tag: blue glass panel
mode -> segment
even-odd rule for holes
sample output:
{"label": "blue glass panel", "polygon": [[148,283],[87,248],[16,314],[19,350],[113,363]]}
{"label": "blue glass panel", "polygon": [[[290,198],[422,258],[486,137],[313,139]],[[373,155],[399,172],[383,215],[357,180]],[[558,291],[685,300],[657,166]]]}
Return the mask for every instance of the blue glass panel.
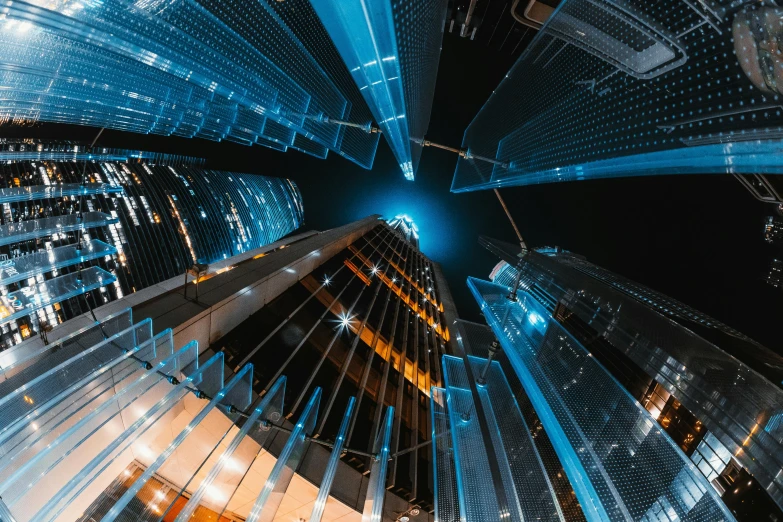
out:
{"label": "blue glass panel", "polygon": [[433,1],[349,0],[336,3],[325,0],[312,0],[312,4],[364,97],[395,156],[406,179],[413,180],[421,152],[421,142],[428,126],[446,11],[447,2],[442,0]]}
{"label": "blue glass panel", "polygon": [[247,518],[247,522],[272,522],[282,501],[289,484],[304,454],[305,445],[307,436],[312,434],[316,423],[321,395],[321,388],[316,388],[298,420],[266,481]]}
{"label": "blue glass panel", "polygon": [[76,245],[58,247],[13,258],[0,262],[0,284],[6,285],[58,269],[117,253],[115,248],[101,241],[95,239],[89,241],[81,249]]}
{"label": "blue glass panel", "polygon": [[693,464],[660,428],[650,414],[566,331],[551,317],[545,308],[523,291],[518,292],[518,301],[507,300],[508,288],[471,278],[468,284],[518,376],[558,454],[588,520],[658,520],[665,516],[685,521],[730,521],[735,520],[715,491]]}
{"label": "blue glass panel", "polygon": [[[49,520],[56,518],[55,505],[64,508],[83,491],[106,466],[149,428],[154,420],[160,417],[190,391],[186,389],[200,383],[203,371],[214,372],[223,368],[208,362],[200,369],[194,370],[191,376],[173,388],[167,381],[167,376],[181,377],[183,369],[197,365],[198,349],[196,343],[190,343],[168,358],[165,352],[171,353],[172,339],[170,329],[152,340],[163,359],[149,370],[139,367],[142,372],[123,382],[101,402],[81,401],[77,409],[64,411],[61,419],[45,428],[46,446],[33,448],[35,452],[27,461],[21,460],[18,468],[0,484],[0,492],[16,513],[27,512],[31,519],[37,510],[38,519]],[[60,491],[47,491],[46,504],[41,508],[40,492],[34,486],[57,470],[68,469],[62,476]],[[77,451],[87,451],[93,458],[87,466],[75,472],[67,463],[68,456]],[[139,419],[115,438],[93,437],[105,428],[114,429],[125,425],[126,415]],[[24,500],[31,495],[39,495],[28,507]]]}
{"label": "blue glass panel", "polygon": [[[200,390],[214,396],[198,413],[176,436],[116,502],[102,519],[107,522],[111,522],[117,519],[125,520],[137,514],[135,505],[130,504],[140,491],[174,453],[185,441],[195,428],[201,424],[211,412],[217,411],[220,406],[226,407],[232,405],[241,410],[247,409],[252,388],[253,365],[246,365],[223,386],[222,376],[209,383],[215,391],[208,391],[209,386],[199,385]],[[233,424],[239,417],[236,411],[232,412],[224,407],[223,412],[231,421],[228,425],[230,430]],[[142,516],[146,519],[146,515],[155,516],[150,512],[153,508],[148,504]],[[193,477],[187,477],[189,482]],[[196,471],[201,466],[196,466]]]}
{"label": "blue glass panel", "polygon": [[[268,118],[369,169],[377,147],[377,137],[354,139],[343,148],[344,130],[322,118],[348,120],[358,98],[353,91],[349,102],[342,87],[351,76],[345,69],[323,68],[315,56],[322,50],[311,41],[306,46],[266,0],[248,3],[241,0],[189,0],[178,2],[151,0],[129,3],[118,0],[43,7],[22,2],[9,7],[0,41],[3,68],[0,78],[5,93],[0,104],[0,119],[21,122],[46,121],[96,126],[136,132],[231,141],[248,144],[255,143],[260,134],[259,118]],[[51,156],[29,156],[32,160]]]}
{"label": "blue glass panel", "polygon": [[[741,466],[746,467],[777,504],[783,504],[783,477],[779,474],[783,461],[783,436],[778,416],[783,409],[783,390],[775,384],[776,369],[781,363],[780,356],[727,325],[685,304],[589,262],[581,256],[561,249],[537,249],[514,261],[521,270],[521,286],[553,311],[556,303],[561,315],[577,318],[626,356],[696,417],[702,426],[699,431],[718,438]],[[491,274],[494,282],[511,286],[518,275],[515,268],[502,261]]]}
{"label": "blue glass panel", "polygon": [[[213,484],[219,484],[224,487],[239,487],[239,480],[244,474],[238,475],[236,469],[223,471],[228,467],[243,467],[235,462],[229,466],[232,461],[232,457],[242,443],[246,441],[251,430],[255,433],[259,432],[259,423],[263,421],[276,421],[281,417],[285,390],[286,377],[280,377],[264,397],[259,405],[244,422],[241,428],[205,478],[178,514],[175,522],[186,522],[190,520],[198,506]],[[232,495],[225,495],[222,507],[224,509]],[[259,445],[263,448],[263,439]],[[263,432],[268,434],[270,429]]]}
{"label": "blue glass panel", "polygon": [[57,198],[65,196],[72,196],[117,193],[121,193],[123,188],[102,183],[91,183],[83,184],[68,183],[70,184],[46,185],[39,185],[24,187],[20,187],[0,188],[0,203],[10,203],[24,201],[30,201],[51,198]]}
{"label": "blue glass panel", "polygon": [[[7,500],[14,499],[33,487],[38,480],[35,471],[40,471],[68,454],[67,448],[77,439],[70,439],[72,435],[86,432],[79,429],[87,423],[95,427],[94,419],[105,423],[118,414],[124,397],[129,397],[145,388],[139,385],[147,370],[136,359],[155,363],[169,359],[172,354],[173,340],[171,331],[167,330],[150,340],[126,352],[111,346],[117,357],[103,367],[77,380],[85,372],[77,365],[70,365],[73,378],[67,373],[60,373],[53,383],[69,385],[60,394],[68,398],[42,415],[36,410],[24,419],[24,425],[17,435],[7,439],[1,446],[3,457],[0,461],[0,472],[3,477],[3,489],[7,488],[14,492],[6,495]],[[161,380],[158,374],[153,378],[146,376],[151,385]],[[37,474],[38,478],[46,476],[46,472]]]}
{"label": "blue glass panel", "polygon": [[103,226],[117,222],[116,218],[101,212],[86,212],[81,215],[73,214],[47,218],[34,219],[0,226],[0,246],[46,236],[54,234]]}
{"label": "blue glass panel", "polygon": [[0,366],[2,370],[0,382],[0,396],[4,396],[32,379],[107,337],[111,336],[132,326],[133,322],[131,309],[126,309],[106,317],[100,322],[81,329],[63,338],[35,350],[26,350],[20,354],[18,350],[7,350],[0,352]]}
{"label": "blue glass panel", "polygon": [[388,406],[380,429],[374,442],[372,463],[362,515],[362,522],[381,522],[386,492],[386,478],[390,453],[390,445],[394,416],[394,407]]}
{"label": "blue glass panel", "polygon": [[87,151],[84,145],[60,146],[52,146],[41,143],[34,145],[18,143],[10,144],[4,143],[0,152],[0,160],[7,161],[129,161],[144,159],[156,164],[201,166],[205,165],[205,159],[194,157],[172,154],[109,148],[97,148]]}
{"label": "blue glass panel", "polygon": [[430,409],[432,429],[433,461],[432,460],[435,518],[436,522],[456,522],[460,520],[459,501],[455,466],[447,403],[447,393],[445,389],[433,387],[430,394]]}
{"label": "blue glass panel", "polygon": [[[783,108],[778,101],[782,91],[765,48],[778,45],[777,28],[783,20],[783,12],[778,7],[726,1],[698,2],[627,0],[563,0],[517,61],[466,130],[462,144],[470,153],[459,159],[451,191],[610,177],[694,173],[783,173],[783,164],[778,153],[783,137]],[[475,155],[500,160],[506,167],[479,160]]]}
{"label": "blue glass panel", "polygon": [[84,386],[93,378],[103,373],[122,360],[129,351],[152,339],[152,320],[147,319],[83,351],[70,359],[29,381],[23,386],[0,399],[0,445],[30,422],[35,421],[57,405],[75,390]]}
{"label": "blue glass panel", "polygon": [[349,401],[347,406],[325,470],[319,487],[319,491],[310,517],[307,522],[320,522],[328,499],[330,490],[337,471],[337,467],[341,457],[350,421],[353,411],[355,403],[355,397],[350,397]]}
{"label": "blue glass panel", "polygon": [[132,424],[104,447],[77,473],[72,477],[71,481],[51,498],[37,514],[42,522],[53,522],[111,463],[114,458],[125,451],[166,413],[179,403],[182,398],[190,392],[189,388],[199,388],[206,383],[212,386],[217,382],[222,382],[223,372],[223,353],[218,353],[194,371],[186,378],[170,389],[162,398],[149,408]]}
{"label": "blue glass panel", "polygon": [[98,267],[89,267],[83,270],[52,279],[0,296],[0,325],[30,314],[34,311],[99,288],[114,282],[116,278],[110,273]]}

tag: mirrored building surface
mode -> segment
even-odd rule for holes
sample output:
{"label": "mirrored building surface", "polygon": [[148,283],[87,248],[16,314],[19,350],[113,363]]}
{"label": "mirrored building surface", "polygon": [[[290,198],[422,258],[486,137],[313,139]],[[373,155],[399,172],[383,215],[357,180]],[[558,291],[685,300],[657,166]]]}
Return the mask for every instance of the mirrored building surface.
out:
{"label": "mirrored building surface", "polygon": [[[778,41],[783,10],[767,2],[754,3],[711,0],[702,2],[615,0],[565,0],[557,7],[466,130],[462,147],[469,152],[459,159],[452,186],[454,192],[498,187],[607,177],[691,173],[782,173],[783,168],[778,155],[783,117],[780,101]],[[478,156],[494,158],[500,165],[477,160]]]}
{"label": "mirrored building surface", "polygon": [[783,403],[781,384],[783,358],[721,322],[669,297],[591,263],[582,256],[557,248],[543,248],[523,253],[517,246],[482,238],[484,244],[503,259],[492,272],[491,279],[509,292],[516,287],[536,304],[536,313],[550,321],[582,346],[631,397],[648,411],[659,427],[694,464],[740,521],[780,517],[780,492],[779,471],[783,454],[777,419]]}
{"label": "mirrored building surface", "polygon": [[392,151],[406,179],[413,181],[422,151],[422,145],[429,123],[447,9],[447,0],[352,0],[335,3],[329,0],[310,0],[313,6],[347,66]]}
{"label": "mirrored building surface", "polygon": [[520,290],[509,300],[507,287],[470,278],[469,285],[541,421],[567,473],[586,519],[592,521],[623,520],[676,520],[733,521],[734,517],[715,490],[692,462],[655,421],[652,415],[614,379],[583,345],[556,321],[543,305],[527,292]]}
{"label": "mirrored building surface", "polygon": [[351,121],[361,128],[371,124],[369,113],[355,87],[345,66],[334,62],[334,47],[314,15],[307,21],[314,26],[304,39],[302,23],[272,2],[192,0],[177,2],[155,0],[87,2],[32,1],[9,4],[3,14],[0,44],[3,70],[0,80],[4,94],[0,110],[0,121],[21,124],[41,122],[69,123],[144,133],[233,141],[247,145],[256,144],[282,151],[294,149],[323,159],[331,150],[368,169],[372,166],[378,139],[329,121]]}

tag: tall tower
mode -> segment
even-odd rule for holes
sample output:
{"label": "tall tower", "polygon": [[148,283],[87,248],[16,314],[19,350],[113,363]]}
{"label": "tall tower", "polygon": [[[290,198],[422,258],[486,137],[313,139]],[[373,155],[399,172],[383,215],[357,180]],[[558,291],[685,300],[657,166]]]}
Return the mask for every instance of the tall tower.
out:
{"label": "tall tower", "polygon": [[[128,519],[231,520],[362,520],[395,521],[404,516],[415,522],[432,521],[432,420],[429,399],[431,387],[443,386],[442,356],[451,353],[455,309],[439,267],[377,215],[332,230],[304,233],[222,261],[200,281],[198,298],[180,276],[94,309],[96,320],[89,313],[58,325],[49,334],[49,345],[34,337],[1,354],[0,417],[8,421],[0,434],[0,448],[15,457],[0,463],[0,519],[10,513],[17,520],[62,516],[85,521],[119,514]],[[52,442],[43,451],[32,451],[39,437]],[[48,371],[59,386],[43,385]],[[90,401],[83,390],[104,392]],[[58,431],[61,421],[76,428]],[[55,471],[48,475],[39,474],[41,467]],[[53,360],[65,362],[52,370]]]}
{"label": "tall tower", "polygon": [[[783,15],[774,7],[739,4],[713,9],[689,3],[682,10],[676,0],[659,2],[654,10],[646,0],[627,0],[620,9],[610,0],[566,0],[553,12],[468,126],[461,147],[467,152],[459,158],[451,190],[456,192],[532,184],[631,176],[692,173],[715,173],[749,175],[741,180],[761,199],[770,194],[752,174],[781,174],[783,165],[775,151],[779,143],[783,111],[767,104],[767,100],[782,93],[770,74],[773,68],[764,51]],[[714,50],[714,59],[704,61],[697,58],[705,46]],[[479,161],[477,157],[492,158],[497,164]],[[524,12],[527,17],[536,2],[530,2]],[[706,79],[720,75],[720,84]],[[651,93],[667,93],[663,98]]]}
{"label": "tall tower", "polygon": [[398,215],[393,219],[388,221],[389,226],[398,233],[402,235],[402,237],[417,249],[419,248],[419,229],[412,219],[406,215],[402,214],[403,215]]}
{"label": "tall tower", "polygon": [[204,269],[271,244],[301,227],[304,217],[301,195],[295,183],[290,180],[203,169],[201,159],[110,149],[87,150],[75,143],[4,143],[0,171],[0,257],[0,344],[4,349],[96,307],[186,273],[196,264]]}
{"label": "tall tower", "polygon": [[[554,395],[545,399],[536,394],[547,381],[558,388],[555,368],[585,365],[577,374],[607,375],[616,391],[634,399],[627,412],[631,416],[633,403],[647,410],[650,419],[697,468],[714,492],[720,495],[739,521],[781,514],[781,484],[777,472],[781,464],[777,437],[779,408],[783,401],[783,358],[727,325],[661,293],[595,265],[580,256],[558,248],[544,248],[522,253],[518,247],[490,239],[481,239],[488,248],[503,259],[490,274],[494,284],[477,281],[470,282],[479,302],[495,310],[488,315],[493,331],[503,345],[528,396],[541,417],[543,428],[557,442],[559,429],[568,429],[569,419],[549,417],[546,408],[553,405]],[[563,401],[575,401],[567,408],[579,408],[580,401],[569,393],[576,387],[586,396],[591,385],[577,377],[558,393]],[[513,321],[524,319],[528,332],[514,329],[502,319],[519,314]],[[533,344],[538,359],[530,359],[525,350]],[[594,397],[590,399],[596,410],[605,398]],[[562,463],[569,450],[558,448]],[[619,432],[615,443],[623,445]],[[596,361],[598,369],[587,371]],[[529,381],[527,371],[534,372]]]}

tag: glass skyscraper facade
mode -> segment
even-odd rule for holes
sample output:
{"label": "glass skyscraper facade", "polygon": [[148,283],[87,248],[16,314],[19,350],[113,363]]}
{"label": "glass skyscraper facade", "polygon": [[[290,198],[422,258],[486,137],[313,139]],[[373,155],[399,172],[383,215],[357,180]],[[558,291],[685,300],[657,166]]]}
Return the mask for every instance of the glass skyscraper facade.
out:
{"label": "glass skyscraper facade", "polygon": [[[469,152],[459,159],[452,186],[454,192],[500,187],[608,177],[692,173],[783,173],[783,165],[776,151],[780,148],[783,114],[778,98],[783,94],[776,79],[780,65],[776,51],[783,11],[772,5],[724,0],[704,2],[657,1],[563,0],[464,132],[463,148]],[[497,160],[499,165],[472,158],[482,156]]]}
{"label": "glass skyscraper facade", "polygon": [[329,0],[310,0],[352,75],[394,154],[406,179],[413,180],[419,163],[425,135],[429,124],[448,2],[443,0],[348,0],[335,3]]}
{"label": "glass skyscraper facade", "polygon": [[371,117],[345,66],[334,61],[334,47],[315,16],[308,20],[317,27],[308,30],[289,10],[295,6],[278,6],[264,0],[257,2],[194,0],[178,2],[156,0],[88,2],[37,1],[10,3],[2,14],[0,40],[2,70],[0,81],[4,94],[0,108],[0,121],[22,124],[40,121],[78,124],[144,133],[193,137],[260,145],[283,151],[294,149],[322,158],[331,150],[369,169],[372,165],[379,137],[329,122],[333,120],[353,122],[370,130]]}
{"label": "glass skyscraper facade", "polygon": [[[181,275],[196,263],[209,264],[267,245],[296,230],[304,222],[300,191],[291,180],[203,169],[186,164],[190,158],[158,156],[163,163],[137,159],[136,152],[119,161],[123,151],[75,152],[35,151],[40,157],[55,155],[58,160],[34,159],[19,144],[6,146],[0,166],[0,205],[3,211],[0,220],[0,344],[5,348],[72,317],[133,292]],[[64,161],[60,154],[71,154],[71,161]]]}
{"label": "glass skyscraper facade", "polygon": [[[314,431],[319,437],[334,438],[341,423],[343,406],[350,397],[356,397],[356,403],[347,434],[346,445],[370,452],[380,432],[387,406],[393,409],[388,478],[383,487],[425,510],[431,509],[432,501],[430,441],[432,430],[429,408],[430,387],[443,385],[441,356],[451,352],[451,337],[448,307],[451,297],[438,266],[429,259],[401,231],[378,219],[377,225],[337,253],[236,328],[216,345],[226,354],[226,362],[238,369],[248,362],[255,364],[257,383],[253,388],[261,394],[281,375],[289,376],[285,401],[297,415],[315,386],[323,388],[320,417]],[[373,464],[360,456],[349,454],[343,460],[363,473]]]}
{"label": "glass skyscraper facade", "polygon": [[155,328],[161,309],[185,302],[179,321],[191,325],[202,320],[205,310],[178,292],[152,297],[130,309],[122,309],[48,345],[41,343],[21,357],[0,351],[0,451],[5,457],[0,464],[0,521],[22,520],[247,521],[295,520],[352,522],[397,520],[432,521],[431,438],[430,389],[444,386],[449,363],[454,307],[439,268],[378,215],[342,227],[303,236],[270,253],[245,259],[202,283],[204,303],[244,300],[233,313],[212,308],[204,320],[221,331],[206,347],[195,341],[178,342],[177,328]]}
{"label": "glass skyscraper facade", "polygon": [[[579,346],[574,360],[593,360],[620,390],[650,414],[650,418],[694,465],[739,521],[780,516],[780,483],[781,451],[777,420],[783,403],[783,358],[730,327],[671,298],[588,262],[584,257],[554,247],[527,252],[514,245],[483,239],[484,245],[503,259],[490,274],[495,285],[479,281],[471,282],[475,296],[488,306],[481,296],[492,293],[492,302],[509,309],[494,318],[514,315],[516,308],[527,309],[525,325],[538,326],[552,340]],[[533,397],[538,392],[525,383],[526,377],[513,365],[549,436],[558,445]],[[599,392],[583,393],[587,409],[607,402]],[[538,356],[525,367],[535,364],[550,372],[553,362]],[[496,336],[514,337],[511,326],[501,329],[490,321]],[[519,301],[507,299],[512,288],[518,288]],[[562,345],[552,356],[563,359]],[[750,493],[756,500],[742,504]],[[578,385],[563,383],[563,390]],[[586,371],[580,363],[579,375]]]}

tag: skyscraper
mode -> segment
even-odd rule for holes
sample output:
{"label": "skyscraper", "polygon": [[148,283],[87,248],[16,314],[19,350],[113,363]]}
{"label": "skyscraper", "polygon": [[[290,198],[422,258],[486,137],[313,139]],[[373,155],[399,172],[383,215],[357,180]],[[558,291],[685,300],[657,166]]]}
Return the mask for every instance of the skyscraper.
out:
{"label": "skyscraper", "polygon": [[[443,386],[440,357],[450,352],[454,306],[439,268],[376,215],[336,229],[302,235],[272,251],[253,256],[228,258],[220,270],[201,282],[198,300],[185,291],[180,277],[95,309],[96,321],[88,314],[55,327],[47,345],[35,337],[0,355],[2,374],[0,449],[11,458],[0,462],[0,520],[54,519],[58,514],[76,519],[191,520],[332,520],[392,520],[432,521],[431,454],[430,386]],[[33,451],[36,443],[45,439],[49,445],[40,452]],[[44,384],[54,379],[61,385],[56,389]]]}
{"label": "skyscraper", "polygon": [[394,154],[406,179],[413,180],[417,169],[430,117],[447,9],[447,0],[347,0],[336,4],[328,0],[312,0],[312,4],[352,75]]}
{"label": "skyscraper", "polygon": [[[707,4],[669,0],[653,3],[634,0],[618,4],[608,0],[563,0],[467,128],[462,144],[467,153],[459,159],[451,190],[456,192],[499,187],[607,177],[694,173],[783,173],[783,164],[775,152],[780,145],[783,111],[775,101],[781,92],[773,77],[777,61],[766,49],[777,46],[777,27],[783,14],[775,7],[737,2]],[[494,159],[499,165],[477,160],[477,155]]]}
{"label": "skyscraper", "polygon": [[[495,286],[480,282],[471,283],[477,296],[519,288],[519,303],[508,304],[512,308],[528,309],[526,321],[534,326],[540,324],[547,337],[552,331],[576,344],[609,375],[620,388],[648,411],[653,419],[723,497],[728,505],[732,506],[737,471],[745,470],[748,481],[743,490],[757,483],[763,491],[771,513],[779,515],[781,500],[779,475],[781,451],[776,433],[783,392],[779,383],[783,377],[783,358],[728,326],[673,299],[590,263],[585,258],[554,247],[521,253],[518,247],[491,240],[482,241],[504,260],[491,273]],[[539,358],[537,365],[552,365]],[[502,336],[494,324],[495,335]]]}
{"label": "skyscraper", "polygon": [[[0,80],[6,94],[0,112],[0,121],[23,122],[41,121],[71,123],[138,132],[258,144],[278,150],[297,149],[323,159],[330,149],[368,169],[372,166],[378,139],[363,132],[349,132],[329,120],[348,121],[367,128],[372,124],[366,107],[354,107],[365,102],[348,85],[350,73],[340,64],[324,67],[312,55],[322,49],[329,55],[333,46],[321,28],[311,33],[322,40],[304,45],[269,2],[196,1],[174,2],[148,0],[132,3],[112,0],[104,2],[16,2],[4,11],[0,46],[4,71]],[[319,25],[314,17],[309,23]]]}
{"label": "skyscraper", "polygon": [[[253,175],[207,170],[189,165],[202,163],[201,159],[106,149],[86,152],[71,144],[40,145],[41,151],[28,151],[24,144],[6,143],[0,173],[4,188],[0,188],[0,254],[3,260],[0,269],[0,342],[6,348],[63,321],[105,303],[181,275],[196,264],[209,265],[263,247],[296,230],[304,221],[300,191],[292,181]],[[65,147],[71,151],[52,150]]]}
{"label": "skyscraper", "polygon": [[398,232],[410,243],[416,248],[419,249],[419,230],[417,226],[409,216],[405,215],[398,215],[389,221],[389,226]]}

